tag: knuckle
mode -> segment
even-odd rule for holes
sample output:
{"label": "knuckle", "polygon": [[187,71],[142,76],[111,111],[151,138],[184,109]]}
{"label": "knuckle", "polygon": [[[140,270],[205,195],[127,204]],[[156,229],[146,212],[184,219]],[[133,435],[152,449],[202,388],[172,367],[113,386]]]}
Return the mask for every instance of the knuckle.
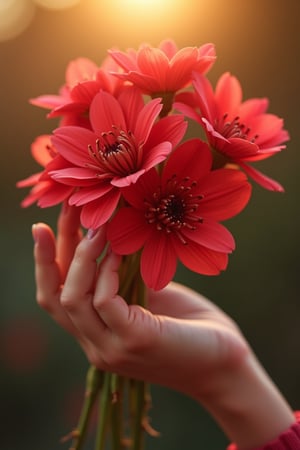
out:
{"label": "knuckle", "polygon": [[76,308],[77,303],[75,297],[74,297],[67,293],[62,292],[61,296],[60,297],[60,303],[63,308],[69,312],[72,312],[77,309]]}
{"label": "knuckle", "polygon": [[52,308],[51,307],[51,302],[48,296],[43,293],[38,291],[36,295],[36,300],[38,305],[44,310],[48,312],[50,312]]}

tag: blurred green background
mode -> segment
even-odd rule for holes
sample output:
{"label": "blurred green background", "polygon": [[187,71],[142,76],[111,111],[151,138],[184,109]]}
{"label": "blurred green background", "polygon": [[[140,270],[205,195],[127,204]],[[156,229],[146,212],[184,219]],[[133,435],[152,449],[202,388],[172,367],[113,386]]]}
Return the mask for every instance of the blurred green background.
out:
{"label": "blurred green background", "polygon": [[[180,47],[213,42],[216,46],[218,59],[208,77],[214,82],[226,70],[240,78],[246,97],[270,97],[270,111],[284,118],[291,137],[287,150],[260,165],[262,170],[285,185],[286,194],[271,193],[255,186],[250,204],[242,214],[226,223],[236,238],[237,249],[230,259],[229,269],[219,277],[209,278],[195,275],[179,267],[177,278],[211,298],[237,321],[266,368],[294,408],[300,408],[300,296],[299,283],[300,217],[299,213],[300,125],[300,62],[300,2],[296,0],[184,0],[143,3],[123,0],[82,0],[76,6],[62,11],[52,11],[37,6],[31,23],[21,34],[12,39],[0,42],[1,182],[1,261],[0,340],[1,375],[0,396],[0,450],[41,450],[68,449],[68,444],[59,444],[59,438],[69,432],[75,423],[82,394],[87,362],[75,342],[60,329],[36,306],[32,254],[31,223],[45,221],[54,227],[58,209],[39,210],[36,206],[22,211],[19,205],[26,192],[16,189],[15,182],[36,171],[37,167],[30,155],[30,144],[37,135],[49,132],[57,125],[55,121],[46,120],[45,111],[29,105],[28,99],[45,93],[56,93],[64,80],[65,68],[69,60],[84,55],[100,64],[110,47],[137,47],[145,40],[156,46],[165,37],[172,37]],[[148,449],[171,450],[190,448],[205,450],[225,449],[227,439],[204,410],[192,401],[174,392],[153,386],[152,424],[162,432],[159,439],[148,438]]]}

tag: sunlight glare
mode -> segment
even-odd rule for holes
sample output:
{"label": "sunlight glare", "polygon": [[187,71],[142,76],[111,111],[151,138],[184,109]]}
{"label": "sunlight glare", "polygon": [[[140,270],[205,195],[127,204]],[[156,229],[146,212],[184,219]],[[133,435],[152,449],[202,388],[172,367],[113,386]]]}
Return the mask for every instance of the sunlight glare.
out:
{"label": "sunlight glare", "polygon": [[0,41],[4,41],[12,39],[16,37],[24,31],[28,27],[32,20],[35,12],[35,7],[33,3],[26,0],[0,0]]}
{"label": "sunlight glare", "polygon": [[109,22],[113,25],[115,33],[121,30],[123,35],[131,38],[142,35],[147,39],[154,40],[160,39],[166,32],[166,27],[170,28],[176,26],[180,23],[180,18],[182,15],[182,10],[185,5],[184,0],[112,0],[102,4],[98,0],[98,4],[101,11]]}

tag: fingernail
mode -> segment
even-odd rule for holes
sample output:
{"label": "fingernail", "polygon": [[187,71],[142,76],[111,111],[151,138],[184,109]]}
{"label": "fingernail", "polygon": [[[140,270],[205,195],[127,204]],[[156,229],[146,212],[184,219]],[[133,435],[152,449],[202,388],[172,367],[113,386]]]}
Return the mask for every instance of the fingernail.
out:
{"label": "fingernail", "polygon": [[87,232],[87,239],[89,239],[89,240],[93,238],[97,233],[99,229],[89,229]]}
{"label": "fingernail", "polygon": [[33,239],[35,243],[38,243],[38,239],[37,226],[38,225],[34,224],[32,226],[32,233]]}

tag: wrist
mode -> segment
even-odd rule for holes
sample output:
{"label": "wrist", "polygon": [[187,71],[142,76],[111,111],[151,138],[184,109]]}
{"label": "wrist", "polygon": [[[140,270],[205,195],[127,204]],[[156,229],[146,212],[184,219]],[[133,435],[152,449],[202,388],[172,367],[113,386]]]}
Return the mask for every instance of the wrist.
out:
{"label": "wrist", "polygon": [[198,399],[214,417],[230,440],[236,443],[240,450],[248,450],[262,445],[275,438],[295,422],[295,417],[290,407],[250,350],[238,364],[223,370],[213,390]]}

